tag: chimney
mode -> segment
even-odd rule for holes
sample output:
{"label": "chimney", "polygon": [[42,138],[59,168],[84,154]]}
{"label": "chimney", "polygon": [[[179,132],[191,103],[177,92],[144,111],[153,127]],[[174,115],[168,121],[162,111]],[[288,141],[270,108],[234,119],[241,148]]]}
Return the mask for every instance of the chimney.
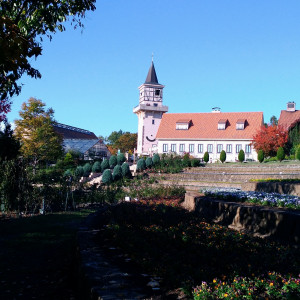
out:
{"label": "chimney", "polygon": [[222,110],[218,107],[213,107],[212,109],[212,113],[220,113],[221,111]]}
{"label": "chimney", "polygon": [[288,102],[287,105],[287,111],[292,112],[296,111],[296,103],[294,102]]}

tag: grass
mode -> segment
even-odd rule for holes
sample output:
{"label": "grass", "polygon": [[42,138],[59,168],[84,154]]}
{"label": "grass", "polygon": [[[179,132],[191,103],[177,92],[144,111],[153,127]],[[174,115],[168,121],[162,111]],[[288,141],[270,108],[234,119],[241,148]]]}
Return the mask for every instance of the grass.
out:
{"label": "grass", "polygon": [[0,220],[0,280],[1,284],[0,299],[11,299],[20,298],[27,299],[31,298],[42,299],[76,299],[77,295],[76,284],[75,278],[72,277],[76,267],[75,260],[76,238],[76,233],[82,220],[92,211],[87,210],[78,212],[60,213],[15,219]]}

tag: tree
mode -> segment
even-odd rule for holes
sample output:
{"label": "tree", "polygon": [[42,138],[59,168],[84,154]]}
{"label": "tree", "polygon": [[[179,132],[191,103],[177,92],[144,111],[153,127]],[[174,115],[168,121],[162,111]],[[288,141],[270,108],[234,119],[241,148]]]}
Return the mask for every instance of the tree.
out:
{"label": "tree", "polygon": [[92,168],[91,164],[87,162],[88,163],[85,163],[84,167],[83,165],[84,175],[82,176],[87,177],[90,175],[90,174],[92,170]]}
{"label": "tree", "polygon": [[101,171],[101,163],[98,161],[94,162],[94,163],[92,167],[92,172],[95,173],[100,173]]}
{"label": "tree", "polygon": [[285,157],[285,153],[283,147],[279,147],[277,151],[277,155],[276,155],[278,160],[281,162]]}
{"label": "tree", "polygon": [[137,134],[135,133],[131,133],[127,132],[123,134],[122,134],[114,144],[114,148],[119,149],[123,152],[134,151],[134,150],[137,146]]}
{"label": "tree", "polygon": [[19,142],[13,135],[13,129],[12,131],[11,126],[5,119],[4,121],[5,127],[3,131],[0,131],[0,160],[10,160],[16,158],[19,152],[20,147],[20,143]]}
{"label": "tree", "polygon": [[242,163],[245,159],[245,154],[244,150],[241,149],[239,152],[238,156],[238,160]]}
{"label": "tree", "polygon": [[278,120],[277,117],[273,115],[270,119],[270,125],[275,126],[279,125],[278,124]]}
{"label": "tree", "polygon": [[300,145],[298,145],[296,149],[295,156],[296,159],[299,160],[300,160]]}
{"label": "tree", "polygon": [[203,159],[206,164],[209,160],[209,154],[210,153],[206,152],[205,151]]}
{"label": "tree", "polygon": [[264,158],[264,153],[262,149],[261,148],[258,152],[258,160],[261,164],[263,162]]}
{"label": "tree", "polygon": [[275,156],[279,147],[284,147],[288,140],[288,132],[279,125],[278,126],[274,125],[274,126],[271,125],[266,127],[262,126],[256,133],[253,137],[253,141],[252,144],[254,148],[257,152],[262,149],[266,157],[269,156]]}
{"label": "tree", "polygon": [[223,149],[220,154],[220,160],[223,164],[226,160],[226,153]]}
{"label": "tree", "polygon": [[104,184],[108,184],[111,183],[112,179],[112,174],[110,170],[111,169],[107,169],[105,170],[104,171],[102,177],[102,181]]}
{"label": "tree", "polygon": [[51,40],[53,34],[59,31],[65,31],[64,22],[70,20],[72,25],[74,24],[74,28],[83,26],[81,19],[85,18],[85,12],[89,10],[95,11],[95,0],[43,0],[39,1],[27,0],[2,0],[0,3],[0,96],[0,120],[4,118],[5,114],[9,111],[11,102],[9,100],[14,94],[18,95],[21,90],[21,86],[18,81],[24,73],[33,78],[41,78],[40,72],[31,66],[32,57],[36,58],[42,54],[42,42],[45,35]]}
{"label": "tree", "polygon": [[53,114],[54,116],[54,111],[50,108],[45,111],[45,103],[42,102],[34,98],[30,98],[27,103],[22,103],[22,109],[19,113],[21,118],[15,121],[16,126],[15,133],[16,137],[21,141],[21,153],[33,163],[34,169],[40,161],[56,161],[63,154],[62,141],[62,137],[55,132],[53,127],[54,121]]}
{"label": "tree", "polygon": [[125,133],[120,129],[117,133],[117,131],[113,131],[107,138],[107,142],[111,145],[115,145],[115,144],[120,137]]}

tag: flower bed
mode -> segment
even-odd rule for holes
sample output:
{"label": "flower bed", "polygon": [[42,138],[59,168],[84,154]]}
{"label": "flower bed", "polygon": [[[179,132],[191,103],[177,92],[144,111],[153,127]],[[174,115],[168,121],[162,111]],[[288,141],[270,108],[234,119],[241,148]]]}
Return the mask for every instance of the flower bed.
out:
{"label": "flower bed", "polygon": [[[207,299],[205,295],[210,291],[220,294],[211,294],[213,299],[230,297],[234,294],[243,295],[245,289],[238,288],[238,284],[245,284],[249,289],[247,297],[251,299],[269,296],[277,293],[283,300],[288,293],[296,297],[300,297],[300,290],[298,277],[300,266],[300,250],[271,241],[261,240],[219,225],[206,223],[195,215],[187,212],[179,207],[179,200],[146,200],[133,203],[124,203],[110,208],[106,215],[110,220],[99,230],[98,241],[99,245],[105,244],[106,248],[113,247],[121,250],[125,258],[131,260],[140,269],[140,273],[145,273],[157,278],[162,295],[167,295],[170,290],[176,290],[180,288],[189,296],[199,299]],[[257,286],[261,280],[266,284]],[[274,280],[273,275],[278,279]]]}
{"label": "flower bed", "polygon": [[203,189],[202,191],[205,195],[222,200],[230,201],[235,202],[243,202],[269,206],[274,207],[283,207],[293,209],[300,209],[300,198],[295,196],[273,193],[256,192],[250,191],[247,192],[232,188],[228,189],[222,188],[211,188],[207,189]]}

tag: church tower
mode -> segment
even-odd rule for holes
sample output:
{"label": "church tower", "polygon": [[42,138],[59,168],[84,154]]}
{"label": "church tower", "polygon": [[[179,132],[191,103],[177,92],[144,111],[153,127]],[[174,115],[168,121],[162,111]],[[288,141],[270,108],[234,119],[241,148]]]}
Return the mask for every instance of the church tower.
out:
{"label": "church tower", "polygon": [[163,113],[168,112],[168,107],[162,105],[163,99],[163,90],[164,86],[158,83],[156,72],[154,67],[153,60],[148,72],[147,77],[144,84],[139,87],[140,94],[139,95],[139,105],[134,108],[133,111],[138,117],[138,133],[137,150],[137,154],[140,155],[144,154],[147,155],[152,153],[156,151],[157,144],[156,137],[157,132],[162,118]]}

